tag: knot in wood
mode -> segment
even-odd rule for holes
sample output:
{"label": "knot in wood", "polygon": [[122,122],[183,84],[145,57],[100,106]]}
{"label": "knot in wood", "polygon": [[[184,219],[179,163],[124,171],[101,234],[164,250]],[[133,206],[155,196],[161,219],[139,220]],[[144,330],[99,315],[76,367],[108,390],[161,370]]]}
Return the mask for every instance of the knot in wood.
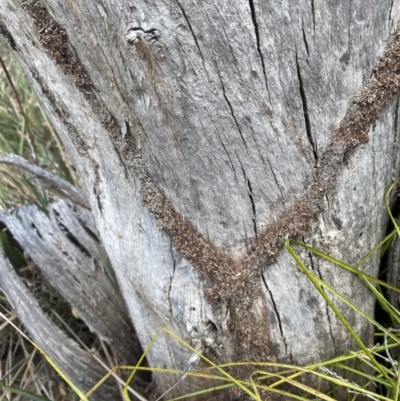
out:
{"label": "knot in wood", "polygon": [[157,30],[153,28],[146,30],[140,27],[132,27],[130,28],[129,28],[127,33],[125,37],[126,37],[127,42],[131,45],[137,45],[141,40],[145,40],[151,44],[153,44],[157,42],[160,36],[160,32]]}

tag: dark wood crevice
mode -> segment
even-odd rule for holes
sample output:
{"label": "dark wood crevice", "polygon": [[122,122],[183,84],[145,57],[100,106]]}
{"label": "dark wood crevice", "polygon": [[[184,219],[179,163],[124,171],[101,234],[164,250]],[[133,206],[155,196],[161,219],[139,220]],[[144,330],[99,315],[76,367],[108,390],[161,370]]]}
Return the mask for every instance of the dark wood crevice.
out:
{"label": "dark wood crevice", "polygon": [[[143,204],[149,209],[161,229],[169,236],[174,247],[195,267],[202,271],[209,278],[206,282],[206,292],[209,301],[217,305],[222,301],[227,302],[233,308],[238,305],[236,316],[232,314],[231,326],[238,329],[239,342],[248,341],[248,335],[241,331],[245,320],[251,325],[251,302],[259,293],[260,271],[276,260],[287,237],[297,238],[310,231],[318,213],[323,209],[323,199],[326,194],[334,192],[340,172],[358,146],[368,142],[368,131],[370,126],[378,117],[380,112],[392,99],[399,89],[400,67],[400,32],[396,30],[380,60],[373,69],[370,82],[359,93],[355,101],[350,105],[347,113],[339,129],[331,134],[331,141],[324,152],[318,155],[319,164],[303,197],[289,206],[283,216],[277,216],[276,221],[265,228],[263,232],[258,232],[258,239],[254,252],[250,252],[235,260],[205,240],[193,226],[175,208],[148,172],[148,167],[137,152],[133,171],[140,181]],[[64,31],[52,22],[44,9],[33,6],[25,6],[37,25],[38,38],[55,62],[62,66],[64,73],[77,79],[77,87],[92,89],[92,81],[78,61],[67,54],[68,39]],[[84,97],[92,106],[94,113],[115,140],[121,132],[115,119],[108,114],[98,99],[88,95]],[[312,144],[311,124],[306,94],[307,90],[300,68],[299,61],[296,57],[300,95],[302,100],[304,119],[310,142]],[[255,4],[250,0],[249,5],[255,32],[257,47],[266,81],[266,72],[262,52]],[[40,32],[44,26],[39,17],[50,23],[53,30]],[[315,30],[315,16],[314,3],[312,0],[313,20]],[[242,276],[240,282],[234,278],[239,271]],[[316,159],[316,150],[314,144],[313,151]],[[61,52],[56,51],[59,45]],[[262,343],[259,337],[256,342]],[[254,356],[260,356],[255,351]]]}

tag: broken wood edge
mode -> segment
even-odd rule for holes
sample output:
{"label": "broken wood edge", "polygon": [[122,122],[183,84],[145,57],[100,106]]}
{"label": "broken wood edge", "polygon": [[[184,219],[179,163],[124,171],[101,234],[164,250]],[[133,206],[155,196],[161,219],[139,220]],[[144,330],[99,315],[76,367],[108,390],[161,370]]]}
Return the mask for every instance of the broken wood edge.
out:
{"label": "broken wood edge", "polygon": [[118,289],[107,276],[102,266],[101,248],[95,244],[94,240],[84,227],[80,219],[79,207],[64,200],[59,200],[48,205],[48,216],[36,205],[24,205],[16,208],[9,212],[0,212],[0,222],[6,226],[9,233],[28,258],[31,263],[38,268],[46,279],[62,298],[78,312],[79,316],[89,329],[110,346],[119,362],[123,364],[135,364],[140,357],[142,351],[135,332],[132,326],[126,306]]}
{"label": "broken wood edge", "polygon": [[[205,288],[207,300],[215,305],[222,301],[229,305],[231,312],[231,329],[237,331],[240,345],[249,350],[250,359],[265,359],[269,351],[265,349],[267,332],[256,325],[251,310],[254,298],[261,295],[261,270],[275,262],[286,238],[298,238],[310,231],[318,214],[324,210],[323,197],[334,192],[341,169],[345,165],[357,147],[368,142],[368,133],[370,125],[375,122],[383,108],[388,104],[399,91],[400,73],[400,25],[394,31],[378,63],[373,67],[369,83],[361,89],[348,110],[337,131],[321,157],[312,177],[311,183],[301,199],[288,207],[284,215],[265,228],[264,232],[259,235],[254,251],[246,254],[240,259],[234,260],[228,255],[208,243],[174,207],[150,175],[141,156],[129,142],[121,140],[121,130],[115,118],[109,114],[105,105],[95,96],[93,83],[84,68],[69,49],[67,35],[42,4],[34,3],[22,3],[22,8],[32,17],[37,35],[46,52],[65,74],[73,77],[77,87],[92,107],[92,111],[98,118],[103,127],[108,130],[118,152],[124,162],[125,168],[132,167],[132,171],[139,179],[143,204],[149,209],[161,230],[168,234],[174,247],[195,267],[206,275]],[[65,124],[65,113],[55,110]],[[52,26],[50,31],[41,30],[45,26]],[[238,271],[240,275],[240,280],[236,279]]]}
{"label": "broken wood edge", "polygon": [[[71,339],[52,322],[44,313],[39,306],[37,301],[33,297],[5,256],[2,249],[0,249],[0,288],[6,295],[15,312],[35,343],[43,350],[65,375],[69,378],[82,390],[86,392],[90,390],[107,372],[105,368],[98,363],[90,353],[80,348],[76,342]],[[94,393],[93,399],[97,401],[107,401],[118,398],[119,392],[116,386],[109,383],[103,384],[102,391]]]}
{"label": "broken wood edge", "polygon": [[42,179],[47,182],[58,191],[62,194],[70,199],[75,203],[89,209],[91,208],[82,193],[78,188],[68,182],[57,175],[49,172],[42,168],[29,162],[29,161],[22,157],[15,154],[10,154],[0,159],[0,164],[5,164],[13,166],[32,173],[36,177]]}

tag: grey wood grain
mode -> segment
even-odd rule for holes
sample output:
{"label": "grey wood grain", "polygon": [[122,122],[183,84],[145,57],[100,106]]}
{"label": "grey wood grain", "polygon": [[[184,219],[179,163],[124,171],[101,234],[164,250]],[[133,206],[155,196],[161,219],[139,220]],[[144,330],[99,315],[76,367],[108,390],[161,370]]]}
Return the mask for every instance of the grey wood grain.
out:
{"label": "grey wood grain", "polygon": [[[67,3],[68,13],[55,2],[47,2],[60,24],[68,31],[74,32],[69,39],[80,60],[93,74],[104,104],[122,127],[128,122],[148,168],[176,208],[213,244],[230,252],[250,246],[259,231],[291,204],[300,198],[318,156],[325,148],[333,131],[344,116],[351,98],[365,81],[388,36],[389,28],[389,1],[378,4],[370,0],[354,7],[346,0],[313,5],[308,0],[291,4],[250,2],[242,0],[214,4],[193,1],[167,2],[112,3]],[[130,48],[124,39],[127,29],[132,26],[158,30],[161,48],[144,43]],[[97,19],[102,23],[90,30],[78,21]],[[88,52],[84,49],[100,46],[102,52]],[[249,190],[255,209],[254,215]],[[147,46],[151,56],[146,55]]]}
{"label": "grey wood grain", "polygon": [[[14,269],[5,257],[1,248],[0,253],[0,289],[6,294],[8,299],[16,312],[22,324],[26,327],[31,338],[52,360],[73,383],[82,391],[86,392],[90,390],[107,372],[94,358],[90,353],[81,349],[79,345],[70,338],[52,322],[41,309],[26,286],[18,276]],[[106,401],[118,398],[118,390],[112,382],[108,381],[104,385],[101,392],[95,392],[93,396],[93,400]]]}
{"label": "grey wood grain", "polygon": [[84,222],[87,217],[81,212],[85,209],[62,200],[59,200],[48,207],[49,216],[45,215],[36,205],[21,206],[8,213],[0,213],[0,221],[5,225],[12,236],[35,266],[39,268],[44,276],[57,291],[78,313],[80,317],[87,324],[91,331],[99,335],[101,339],[109,343],[121,363],[127,363],[134,364],[140,356],[140,348],[133,330],[123,301],[118,290],[107,275],[105,268],[107,261],[94,237],[95,231],[88,231],[90,223],[86,227]]}
{"label": "grey wood grain", "polygon": [[[321,158],[357,92],[364,86],[398,19],[399,1],[302,1],[294,2],[229,1],[211,2],[189,1],[46,1],[41,2],[65,31],[68,47],[91,79],[87,94],[62,62],[56,62],[51,47],[38,32],[27,4],[5,0],[0,5],[0,16],[15,41],[15,51],[43,100],[67,149],[90,203],[98,232],[113,264],[121,291],[143,345],[164,324],[193,344],[200,338],[221,361],[239,358],[234,332],[229,326],[229,305],[222,302],[219,308],[206,301],[207,280],[183,259],[142,198],[140,173],[135,164],[139,158],[176,210],[215,248],[237,260],[254,248],[258,238],[272,222],[278,221],[304,193]],[[387,218],[381,200],[388,183],[399,174],[399,162],[396,148],[398,104],[390,104],[369,132],[371,140],[338,169],[338,184],[321,205],[317,221],[306,240],[347,263],[357,262],[382,236]],[[274,265],[263,267],[263,295],[253,301],[258,323],[269,327],[269,359],[303,363],[320,360],[352,347],[352,341],[287,256],[283,252]],[[371,313],[374,301],[354,277],[314,259],[314,270]],[[169,338],[163,338],[149,351],[150,364],[184,368],[189,356]],[[368,342],[372,329],[354,314],[347,316]],[[158,376],[159,389],[167,389],[176,379]],[[178,393],[201,385],[187,382]],[[364,268],[376,274],[376,259]],[[217,330],[211,331],[205,321],[213,321]]]}

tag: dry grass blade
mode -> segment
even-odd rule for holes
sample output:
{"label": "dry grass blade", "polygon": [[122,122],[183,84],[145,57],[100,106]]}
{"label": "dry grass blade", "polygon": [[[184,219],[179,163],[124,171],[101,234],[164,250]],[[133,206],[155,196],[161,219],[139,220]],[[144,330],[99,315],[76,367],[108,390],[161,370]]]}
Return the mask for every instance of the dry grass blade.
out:
{"label": "dry grass blade", "polygon": [[[31,87],[21,68],[5,44],[0,40],[0,92],[0,158],[10,153],[23,157],[35,165],[44,167],[49,171],[57,174],[67,181],[72,183],[76,181],[59,140],[35,93]],[[20,186],[5,179],[5,173],[2,173],[0,183],[0,204],[4,210],[16,205],[34,201],[40,203],[37,197],[40,191],[35,192],[29,184],[24,175],[20,175]],[[51,189],[43,188],[46,195],[42,198],[49,199],[53,196]],[[11,176],[15,175],[15,170],[3,167],[2,172],[8,171]]]}
{"label": "dry grass blade", "polygon": [[[0,325],[0,360],[2,369],[0,369],[0,386],[3,390],[0,396],[0,401],[6,400],[21,401],[28,399],[40,401],[45,401],[54,400],[54,394],[57,394],[59,381],[57,381],[54,373],[48,370],[35,349],[21,336],[14,329],[10,329],[10,326],[6,321]],[[7,312],[6,316],[18,326],[20,325],[16,320],[16,315],[12,312]],[[7,307],[5,299],[2,296],[0,302],[3,308]],[[57,398],[61,401],[63,398]]]}
{"label": "dry grass blade", "polygon": [[10,154],[5,157],[0,158],[0,163],[10,165],[21,169],[29,172],[38,178],[42,179],[47,182],[56,190],[60,192],[65,196],[66,196],[74,202],[87,208],[90,208],[86,200],[79,189],[55,174],[53,174],[44,169],[33,164],[26,160],[22,157],[14,154]]}
{"label": "dry grass blade", "polygon": [[37,161],[37,153],[32,133],[29,127],[29,121],[26,116],[24,110],[23,106],[20,99],[18,92],[14,85],[13,81],[8,71],[8,69],[2,57],[0,55],[0,63],[5,74],[14,94],[18,104],[21,115],[23,116],[28,134],[29,142],[32,149],[32,155],[35,161]]}

